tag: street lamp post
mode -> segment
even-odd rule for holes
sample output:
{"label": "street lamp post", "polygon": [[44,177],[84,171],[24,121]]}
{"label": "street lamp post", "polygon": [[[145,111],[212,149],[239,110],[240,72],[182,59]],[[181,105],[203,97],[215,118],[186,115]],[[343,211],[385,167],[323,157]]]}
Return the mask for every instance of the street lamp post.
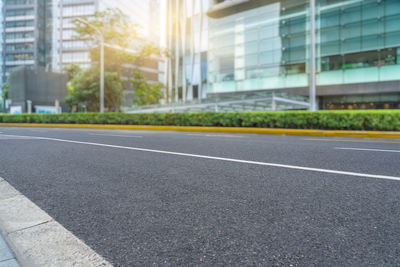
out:
{"label": "street lamp post", "polygon": [[316,31],[315,20],[316,16],[315,7],[315,0],[310,0],[310,75],[309,84],[310,88],[309,89],[310,107],[310,111],[315,111],[317,110],[316,103]]}
{"label": "street lamp post", "polygon": [[96,31],[96,32],[99,36],[100,40],[100,113],[104,113],[104,37],[101,31],[96,27],[92,25],[87,21],[83,19],[79,18],[76,20],[86,25]]}

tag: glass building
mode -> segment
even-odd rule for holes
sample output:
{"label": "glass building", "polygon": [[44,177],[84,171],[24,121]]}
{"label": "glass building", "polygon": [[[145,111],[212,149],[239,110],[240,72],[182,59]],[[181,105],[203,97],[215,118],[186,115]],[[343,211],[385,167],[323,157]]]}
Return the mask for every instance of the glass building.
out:
{"label": "glass building", "polygon": [[167,61],[166,69],[168,89],[168,102],[188,101],[206,98],[207,94],[207,62],[208,40],[208,18],[206,14],[209,7],[209,0],[179,0],[175,1],[168,1],[166,9],[166,46],[171,54]]}
{"label": "glass building", "polygon": [[[309,2],[305,0],[259,1],[212,1],[212,5],[208,11],[209,22],[208,29],[208,96],[217,95],[268,90],[289,92],[301,95],[308,95],[310,51],[310,15]],[[400,108],[400,1],[396,0],[316,0],[316,39],[317,93],[320,108],[327,109],[380,108]]]}
{"label": "glass building", "polygon": [[18,66],[31,66],[36,65],[50,68],[51,66],[52,15],[51,11],[52,5],[52,0],[4,0],[2,3],[2,24],[3,30],[2,43],[2,79],[4,81],[10,70]]}
{"label": "glass building", "polygon": [[[3,89],[3,82],[4,84],[3,77],[3,70],[2,72],[3,66],[3,26],[3,11],[2,13],[3,5],[3,1],[0,1],[0,103],[3,105],[2,93]],[[4,110],[0,109],[0,113],[1,112]]]}

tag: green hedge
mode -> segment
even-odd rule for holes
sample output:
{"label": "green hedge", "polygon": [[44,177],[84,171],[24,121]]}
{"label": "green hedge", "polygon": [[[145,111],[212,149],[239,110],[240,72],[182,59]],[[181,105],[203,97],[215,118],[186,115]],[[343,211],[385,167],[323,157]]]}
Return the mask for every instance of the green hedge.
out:
{"label": "green hedge", "polygon": [[95,113],[76,113],[74,114],[66,113],[58,115],[30,115],[26,114],[22,115],[0,115],[0,123],[61,123],[84,124],[114,124],[137,125],[163,125],[186,126],[208,126],[241,127],[278,128],[305,129],[326,129],[349,130],[371,130],[400,131],[400,110],[367,110],[365,111],[319,111],[314,113],[306,111],[264,112],[243,112],[221,113],[184,113],[166,114],[162,113],[154,114],[134,114],[112,113],[101,114]]}

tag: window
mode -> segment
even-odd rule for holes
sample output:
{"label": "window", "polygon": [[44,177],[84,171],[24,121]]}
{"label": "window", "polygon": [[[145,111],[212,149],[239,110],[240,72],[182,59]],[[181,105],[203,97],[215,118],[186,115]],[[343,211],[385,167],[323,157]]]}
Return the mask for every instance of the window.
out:
{"label": "window", "polygon": [[22,53],[18,54],[12,54],[6,55],[6,61],[18,61],[33,60],[33,54],[29,53]]}
{"label": "window", "polygon": [[24,21],[10,21],[6,22],[6,25],[5,26],[10,28],[15,27],[33,27],[34,25],[34,21],[32,20],[26,20]]}
{"label": "window", "polygon": [[11,33],[6,33],[6,39],[18,39],[33,38],[34,36],[34,32],[13,32]]}
{"label": "window", "polygon": [[7,10],[6,13],[6,17],[23,16],[30,16],[34,14],[34,13],[33,9],[19,9],[17,10]]}
{"label": "window", "polygon": [[11,51],[26,50],[33,49],[33,43],[20,43],[16,44],[7,44],[6,47],[6,51]]}

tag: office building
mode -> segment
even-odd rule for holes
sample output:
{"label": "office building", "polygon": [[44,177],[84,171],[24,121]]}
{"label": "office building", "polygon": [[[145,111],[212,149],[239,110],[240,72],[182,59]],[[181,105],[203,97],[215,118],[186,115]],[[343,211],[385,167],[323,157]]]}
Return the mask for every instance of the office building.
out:
{"label": "office building", "polygon": [[1,21],[2,25],[2,43],[1,41],[2,50],[1,71],[2,81],[5,81],[11,69],[20,66],[41,66],[50,69],[51,65],[52,17],[52,0],[4,0],[2,3]]}
{"label": "office building", "polygon": [[[253,94],[284,93],[296,97],[309,97],[311,51],[310,10],[310,2],[305,0],[210,0],[204,21],[207,21],[207,51],[203,51],[207,58],[207,74],[206,99]],[[317,101],[320,109],[365,109],[400,108],[400,0],[317,0],[315,7],[316,12],[315,23],[316,27],[315,36]],[[183,68],[181,62],[187,62],[187,45],[191,37],[182,40],[182,35],[178,32],[189,31],[181,22],[176,25],[177,18],[186,17],[180,9],[189,3],[200,2],[195,0],[186,1],[169,1],[169,11],[167,27],[171,40],[168,44],[179,60],[171,59],[169,72],[171,92],[178,91],[178,96],[175,100],[183,100],[192,99],[181,94],[190,84],[187,73],[187,68]]]}
{"label": "office building", "polygon": [[87,0],[83,1],[71,0],[54,0],[53,12],[55,17],[58,18],[54,21],[53,36],[53,64],[56,70],[60,70],[65,66],[71,64],[78,64],[83,67],[88,67],[91,63],[89,50],[93,43],[91,40],[80,40],[76,38],[76,33],[74,29],[75,25],[71,22],[77,18],[88,19],[96,12],[104,11],[109,8],[118,8],[134,23],[141,27],[141,33],[148,39],[155,40],[159,35],[155,32],[150,33],[150,28],[148,24],[151,12],[157,14],[157,9],[150,11],[151,4],[154,6],[153,2],[157,2],[160,0],[151,0],[147,1],[139,0]]}
{"label": "office building", "polygon": [[[3,82],[4,84],[3,77],[3,36],[3,11],[2,13],[3,5],[3,1],[0,1],[0,101],[1,105],[5,105],[5,104],[2,98],[3,93]],[[1,107],[0,110],[1,113],[3,111],[3,107]]]}
{"label": "office building", "polygon": [[[83,1],[71,0],[54,0],[53,13],[55,17],[53,31],[53,70],[60,71],[66,66],[72,64],[79,64],[83,69],[97,63],[91,61],[90,55],[90,51],[95,42],[91,40],[79,40],[74,29],[76,27],[71,21],[80,18],[87,20],[97,12],[118,8],[130,19],[132,23],[139,26],[139,33],[145,40],[144,44],[151,42],[158,47],[160,44],[160,0],[87,0]],[[164,82],[164,70],[159,66],[163,63],[161,59],[152,57],[148,59],[139,66],[131,64],[125,66],[124,72],[120,73],[122,80],[129,81],[132,77],[133,70],[139,70],[145,77],[149,83]],[[133,89],[131,83],[127,82],[124,84],[126,99],[122,106],[132,106]],[[139,41],[133,43],[131,48],[134,49],[143,44]]]}
{"label": "office building", "polygon": [[209,5],[209,0],[194,0],[190,1],[182,0],[177,1],[168,1],[165,12],[167,13],[165,25],[166,27],[166,45],[171,55],[167,60],[166,72],[168,87],[168,98],[169,102],[188,101],[205,98],[207,94],[207,61],[208,39],[208,19],[206,15]]}

